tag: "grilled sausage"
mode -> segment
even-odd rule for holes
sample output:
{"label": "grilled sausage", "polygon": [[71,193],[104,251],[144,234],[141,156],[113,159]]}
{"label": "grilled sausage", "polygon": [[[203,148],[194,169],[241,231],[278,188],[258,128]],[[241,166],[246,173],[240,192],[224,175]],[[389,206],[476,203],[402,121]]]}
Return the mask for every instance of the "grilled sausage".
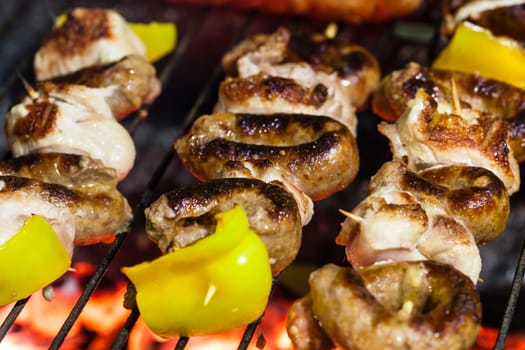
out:
{"label": "grilled sausage", "polygon": [[245,77],[261,72],[270,73],[267,69],[271,66],[288,66],[299,63],[308,65],[315,72],[323,73],[337,78],[345,88],[344,96],[348,96],[349,100],[358,108],[363,107],[371,92],[376,89],[380,78],[380,67],[378,61],[368,50],[361,46],[349,43],[338,37],[328,39],[325,35],[317,34],[312,35],[299,33],[293,33],[281,26],[272,34],[257,34],[242,41],[224,56],[222,62],[224,70],[227,75]]}
{"label": "grilled sausage", "polygon": [[241,205],[247,213],[250,229],[260,236],[268,251],[272,270],[275,275],[286,267],[296,256],[300,247],[302,236],[302,226],[298,208],[292,196],[279,186],[271,184],[255,179],[231,178],[233,179],[218,179],[174,190],[162,195],[145,210],[146,220],[146,233],[156,242],[163,253],[165,253],[185,247],[214,232],[216,223],[214,219],[215,214],[231,209],[236,205]]}
{"label": "grilled sausage", "polygon": [[114,117],[105,99],[95,91],[80,85],[75,85],[75,94],[49,94],[45,92],[39,93],[35,96],[27,96],[18,104],[11,108],[7,115],[5,128],[8,145],[15,157],[37,152],[60,152],[87,155],[92,158],[101,160],[105,166],[116,170],[119,179],[123,179],[128,173],[134,164],[136,152],[134,143],[129,133]]}
{"label": "grilled sausage", "polygon": [[[357,350],[362,349],[374,350],[378,349],[470,349],[476,339],[481,320],[481,303],[474,284],[464,275],[448,265],[428,261],[381,264],[356,271],[350,268],[345,268],[330,264],[324,266],[310,274],[310,294],[313,313],[321,326],[335,343],[343,349]],[[289,331],[296,346],[300,344],[293,332]],[[308,347],[298,349],[313,349]]]}
{"label": "grilled sausage", "polygon": [[115,189],[117,185],[117,179],[115,170],[103,166],[100,161],[81,155],[50,152],[52,153],[34,153],[18,157],[0,161],[0,175],[14,175],[12,176],[31,178],[43,182],[57,184],[74,190],[91,192],[111,189]]}
{"label": "grilled sausage", "polygon": [[510,37],[522,43],[525,42],[524,26],[525,20],[525,0],[442,0],[443,22],[441,28],[441,33],[445,38],[452,35],[458,23],[465,21],[473,22],[490,30],[494,35]]}
{"label": "grilled sausage", "polygon": [[[410,261],[427,259],[449,264],[471,278],[473,282],[477,282],[481,268],[481,258],[473,232],[462,219],[477,210],[465,208],[465,213],[453,213],[454,205],[460,207],[469,201],[465,198],[459,199],[455,196],[463,191],[456,187],[463,187],[467,194],[472,194],[470,185],[479,190],[476,185],[486,185],[485,189],[492,201],[493,206],[478,210],[489,214],[498,221],[492,224],[489,219],[478,222],[478,226],[474,225],[480,240],[488,236],[494,237],[500,234],[505,227],[508,212],[498,213],[499,208],[508,204],[508,200],[501,182],[488,171],[481,169],[463,169],[468,175],[464,175],[463,179],[451,179],[459,170],[454,164],[450,170],[446,167],[436,171],[436,175],[451,172],[449,179],[441,179],[438,185],[408,170],[403,163],[392,161],[384,164],[370,182],[370,194],[352,210],[352,214],[343,222],[341,230],[336,239],[336,243],[345,246],[348,259],[355,268],[359,268],[386,261]],[[490,191],[499,187],[501,198],[492,197]],[[479,204],[473,196],[470,204]],[[464,184],[465,177],[469,177],[468,185]],[[486,179],[492,179],[496,186]]]}
{"label": "grilled sausage", "polygon": [[198,179],[205,180],[223,177],[235,168],[237,174],[245,173],[245,177],[265,178],[265,173],[276,169],[287,174],[287,178],[300,189],[313,199],[320,199],[345,188],[356,176],[359,164],[359,157],[356,142],[349,130],[342,124],[327,117],[286,114],[262,115],[220,113],[200,117],[188,132],[174,142],[174,147],[185,165]]}

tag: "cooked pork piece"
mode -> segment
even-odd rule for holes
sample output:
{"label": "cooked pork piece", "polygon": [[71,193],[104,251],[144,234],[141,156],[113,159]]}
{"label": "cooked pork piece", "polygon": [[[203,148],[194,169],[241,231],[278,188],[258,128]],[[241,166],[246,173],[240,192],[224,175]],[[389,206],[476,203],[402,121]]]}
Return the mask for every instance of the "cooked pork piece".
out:
{"label": "cooked pork piece", "polygon": [[122,16],[115,11],[104,9],[75,8],[67,13],[65,21],[57,24],[49,36],[42,44],[35,55],[34,66],[37,80],[44,80],[72,73],[87,67],[118,61],[122,58],[132,54],[145,55],[145,47],[141,40],[133,33]]}
{"label": "cooked pork piece", "polygon": [[[324,89],[325,100],[331,102],[327,107],[334,113],[326,114],[345,124],[355,135],[357,123],[354,110],[364,105],[370,94],[378,86],[380,75],[379,65],[373,56],[363,48],[355,45],[342,44],[322,36],[304,37],[291,38],[290,32],[284,28],[279,28],[275,33],[268,35],[257,35],[242,42],[223,58],[223,65],[227,73],[240,78],[247,78],[260,74],[264,77],[275,77],[287,79],[309,91]],[[224,101],[219,100],[218,107],[223,111],[229,111],[228,99]],[[240,108],[242,99],[233,106]],[[230,97],[221,93],[219,97]],[[286,110],[274,110],[279,113]],[[248,80],[245,84],[251,84]]]}
{"label": "cooked pork piece", "polygon": [[520,187],[519,165],[510,148],[510,132],[509,125],[506,121],[468,109],[456,109],[460,107],[451,105],[444,101],[436,102],[432,97],[422,90],[418,90],[416,96],[409,104],[407,109],[394,125],[383,122],[378,126],[379,131],[389,139],[394,159],[406,161],[410,170],[417,171],[437,165],[460,164],[481,167],[488,169],[498,176],[503,182],[509,194],[515,193]]}
{"label": "cooked pork piece", "polygon": [[183,162],[194,175],[202,180],[223,177],[234,169],[239,176],[244,171],[244,177],[264,178],[268,171],[279,171],[296,186],[315,200],[323,198],[346,187],[356,176],[359,165],[359,157],[355,139],[345,126],[331,118],[296,114],[283,114],[265,115],[219,113],[200,117],[188,132],[174,142],[174,146]]}
{"label": "cooked pork piece", "polygon": [[75,219],[70,209],[67,205],[60,205],[61,199],[61,194],[60,187],[51,186],[25,179],[9,176],[0,176],[0,246],[20,230],[25,221],[35,214],[44,217],[52,227],[70,256],[73,254],[73,243],[75,236]]}
{"label": "cooked pork piece", "polygon": [[304,342],[305,338],[317,336],[318,332],[305,335],[297,332],[306,323],[310,324],[315,320],[339,348],[347,350],[422,349],[444,349],[465,350],[470,349],[477,337],[481,321],[481,303],[474,284],[464,275],[449,265],[428,261],[422,262],[402,262],[376,265],[356,271],[350,268],[345,268],[330,264],[324,266],[310,274],[309,282],[310,286],[311,312],[302,298],[297,302],[303,305],[291,307],[296,313],[288,323],[288,332],[295,346],[301,350],[312,349],[330,349],[330,347],[316,347],[314,341]]}
{"label": "cooked pork piece", "polygon": [[[227,78],[220,84],[219,99],[213,111],[218,112],[265,114],[284,113],[298,113],[327,116],[334,118],[347,126],[356,135],[357,121],[353,107],[348,100],[338,98],[337,94],[330,93],[328,88],[322,82],[316,85],[306,84],[304,80],[299,83],[292,79],[279,77],[260,73],[244,78]],[[310,66],[298,64],[288,67],[303,71],[305,77],[313,73]]]}
{"label": "cooked pork piece", "polygon": [[146,232],[159,246],[162,252],[166,253],[188,246],[214,232],[216,223],[214,218],[215,214],[231,209],[236,205],[241,205],[247,214],[250,229],[259,235],[268,250],[272,270],[275,275],[287,266],[296,256],[300,247],[302,236],[302,230],[301,221],[297,206],[293,198],[289,193],[278,186],[255,179],[219,179],[177,189],[162,195],[145,210],[146,220]]}
{"label": "cooked pork piece", "polygon": [[32,97],[28,96],[20,103],[12,107],[6,118],[6,134],[9,147],[15,157],[37,152],[41,153],[54,152],[69,153],[87,155],[91,158],[101,160],[105,166],[116,170],[118,178],[123,179],[132,167],[135,159],[135,147],[130,135],[124,127],[115,120],[103,94],[97,94],[98,89],[92,89],[77,85],[75,90],[80,93],[73,95],[60,93],[57,97],[52,94],[42,93]]}
{"label": "cooked pork piece", "polygon": [[[476,242],[495,238],[505,230],[510,208],[508,197],[500,180],[486,169],[453,166],[430,170],[419,175],[411,172],[400,162],[387,162],[372,179],[370,185],[370,195],[352,210],[352,214],[344,221],[336,242],[341,245],[345,246],[348,259],[355,268],[359,268],[386,261],[410,261],[427,259],[449,264],[466,274],[476,283],[481,269],[481,260]],[[436,183],[430,182],[437,179]]]}
{"label": "cooked pork piece", "polygon": [[[404,112],[409,101],[415,97],[418,90],[422,89],[439,103],[445,101],[452,105],[454,94],[458,98],[460,106],[466,111],[470,108],[507,120],[510,126],[510,146],[517,160],[521,162],[525,160],[525,103],[525,91],[505,83],[482,77],[477,75],[460,72],[427,68],[415,63],[410,63],[402,69],[393,72],[386,76],[374,96],[372,106],[375,113],[387,120],[394,121]],[[452,80],[458,93],[452,91]]]}
{"label": "cooked pork piece", "polygon": [[[11,215],[15,218],[17,214],[12,212],[19,206],[26,206],[29,213],[39,203],[45,202],[49,204],[46,209],[53,214],[53,210],[62,213],[50,217],[52,225],[66,225],[74,228],[74,243],[80,245],[112,241],[116,232],[128,225],[131,218],[131,210],[126,200],[116,189],[104,191],[95,190],[91,192],[86,189],[79,191],[68,188],[58,184],[47,183],[27,178],[12,176],[0,176],[2,187],[0,191],[2,205],[11,209],[3,211],[3,215]],[[26,199],[18,206],[17,199],[19,195]],[[43,211],[39,210],[34,212],[39,214]],[[36,204],[29,204],[33,199]],[[49,217],[43,212],[41,216]],[[27,216],[22,215],[24,220]],[[61,212],[66,209],[68,212]]]}
{"label": "cooked pork piece", "polygon": [[36,90],[40,92],[70,100],[76,96],[82,97],[83,91],[87,88],[97,89],[104,98],[116,119],[121,119],[145,104],[151,103],[158,95],[161,89],[160,83],[156,76],[155,68],[144,56],[136,55],[129,55],[118,61],[107,64],[88,67],[72,74],[37,83]]}

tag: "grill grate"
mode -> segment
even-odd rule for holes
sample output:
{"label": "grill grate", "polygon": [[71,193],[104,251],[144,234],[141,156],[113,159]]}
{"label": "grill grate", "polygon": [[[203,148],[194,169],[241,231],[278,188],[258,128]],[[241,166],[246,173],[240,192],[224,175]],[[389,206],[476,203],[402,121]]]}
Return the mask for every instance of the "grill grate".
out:
{"label": "grill grate", "polygon": [[[82,293],[50,345],[50,349],[59,349],[90,298],[114,265],[125,265],[117,257],[130,241],[138,240],[138,235],[143,235],[141,216],[146,206],[159,194],[174,187],[194,181],[178,161],[171,144],[173,138],[185,131],[200,114],[210,111],[216,98],[217,87],[223,76],[219,62],[223,53],[242,38],[253,33],[273,31],[280,23],[300,30],[306,28],[321,30],[326,23],[286,16],[269,16],[254,12],[235,11],[197,6],[168,4],[161,1],[145,2],[136,0],[118,1],[81,1],[41,2],[34,0],[26,0],[20,3],[0,2],[0,50],[4,64],[0,71],[0,111],[2,119],[20,89],[18,71],[31,81],[30,63],[35,49],[49,29],[53,17],[68,7],[85,6],[113,7],[131,21],[171,21],[177,24],[180,40],[172,55],[160,61],[157,66],[164,91],[156,102],[125,122],[137,145],[137,161],[134,169],[123,183],[121,189],[133,206],[135,218],[126,229],[118,233],[114,242],[103,250],[96,262],[97,268],[83,289]],[[389,156],[386,141],[374,130],[378,119],[368,112],[361,112],[358,136],[359,149],[366,154],[379,154],[385,157],[363,157],[359,177],[349,189],[317,204],[313,222],[305,230],[305,240],[319,240],[310,245],[315,248],[315,252],[309,251],[307,242],[297,258],[306,261],[325,262],[342,261],[344,254],[333,248],[333,239],[339,228],[325,222],[341,207],[351,208],[366,195],[366,185],[369,178]],[[357,43],[369,48],[378,59],[384,72],[397,68],[412,60],[428,65],[433,56],[438,14],[434,11],[425,11],[412,21],[378,25],[353,27],[341,25],[340,31]],[[519,256],[517,263],[510,262],[512,275],[504,288],[508,296],[495,349],[503,349],[505,340],[516,315],[525,269],[525,240],[522,249],[514,254]],[[131,330],[140,316],[138,309],[134,308],[115,340],[112,349],[124,349]],[[16,302],[0,326],[0,342],[6,336],[30,298]],[[246,349],[251,342],[261,319],[247,326],[237,349]],[[513,200],[513,208],[525,207],[525,199],[519,192]],[[189,342],[189,338],[181,337],[174,348],[183,350]],[[525,224],[515,219],[509,230],[519,232]],[[94,247],[82,247],[79,255],[89,255]],[[32,23],[32,30],[21,29],[18,23]],[[482,301],[484,293],[490,296],[491,288],[482,287]],[[145,256],[133,256],[134,262],[144,261]],[[5,143],[0,150],[7,154]],[[198,43],[215,43],[207,47]],[[274,277],[274,289],[279,281]],[[42,19],[41,13],[50,14]]]}

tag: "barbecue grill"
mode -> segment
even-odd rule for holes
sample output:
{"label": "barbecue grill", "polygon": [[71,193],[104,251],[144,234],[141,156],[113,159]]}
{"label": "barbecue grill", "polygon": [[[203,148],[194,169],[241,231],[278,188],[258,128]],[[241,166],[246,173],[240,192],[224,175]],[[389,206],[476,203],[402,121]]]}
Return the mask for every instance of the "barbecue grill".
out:
{"label": "barbecue grill", "polygon": [[[47,1],[25,0],[16,2],[0,1],[0,114],[2,119],[22,91],[21,76],[31,82],[33,78],[31,67],[34,52],[50,29],[55,16],[70,7],[97,7],[113,8],[131,22],[173,22],[177,24],[179,38],[176,50],[155,64],[163,86],[163,93],[153,104],[123,121],[136,142],[137,158],[133,170],[119,186],[134,209],[134,219],[124,231],[119,233],[113,243],[76,248],[74,259],[96,263],[96,271],[89,277],[80,297],[50,345],[51,350],[60,347],[89,299],[100,285],[120,273],[119,268],[154,258],[161,253],[144,235],[144,208],[161,194],[178,186],[184,186],[197,181],[183,168],[172,147],[173,139],[184,132],[199,115],[210,112],[216,100],[218,84],[224,78],[220,63],[221,57],[231,46],[246,36],[261,32],[271,33],[281,24],[295,31],[323,31],[327,22],[288,15],[270,15],[255,11],[191,5],[172,2],[127,0],[117,1]],[[483,325],[500,329],[495,349],[503,349],[508,331],[522,330],[525,323],[525,310],[519,296],[525,269],[525,239],[521,233],[525,225],[525,197],[522,190],[511,198],[511,215],[507,230],[501,237],[481,248],[483,264],[482,280],[478,287],[483,303]],[[304,228],[304,242],[296,262],[320,265],[331,262],[344,263],[344,249],[335,245],[334,239],[344,218],[338,213],[338,208],[351,209],[366,196],[368,180],[384,162],[391,158],[387,140],[376,131],[378,118],[368,111],[361,111],[359,115],[358,141],[361,158],[360,172],[356,181],[343,191],[315,204],[313,221]],[[339,33],[370,50],[379,60],[383,73],[399,68],[412,60],[428,66],[440,45],[438,28],[440,19],[439,10],[428,3],[424,8],[409,18],[390,23],[355,25],[339,24]],[[29,299],[24,299],[16,303],[0,326],[0,342],[10,330]],[[134,307],[129,317],[116,339],[113,349],[125,348],[130,330],[141,315]],[[237,348],[246,349],[255,334],[260,320],[247,326]],[[5,158],[9,155],[3,135],[0,139],[0,149]],[[182,337],[175,346],[182,350],[190,339]],[[281,288],[282,283],[277,276],[274,280],[274,288]]]}

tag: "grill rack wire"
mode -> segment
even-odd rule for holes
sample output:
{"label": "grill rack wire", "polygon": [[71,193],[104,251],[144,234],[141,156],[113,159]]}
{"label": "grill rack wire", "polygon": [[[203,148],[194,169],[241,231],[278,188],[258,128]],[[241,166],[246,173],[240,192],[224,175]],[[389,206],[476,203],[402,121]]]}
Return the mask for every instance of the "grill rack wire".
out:
{"label": "grill rack wire", "polygon": [[[222,18],[221,10],[204,6],[176,5],[155,1],[149,6],[139,0],[123,1],[83,1],[66,0],[51,2],[40,2],[36,0],[26,0],[19,2],[1,2],[0,10],[0,50],[5,69],[0,69],[0,113],[4,114],[12,100],[11,92],[19,82],[19,72],[28,72],[32,56],[56,15],[66,9],[72,7],[101,7],[114,8],[128,18],[141,11],[146,17],[163,13],[169,17],[170,10],[183,13],[175,21],[179,29],[179,39],[176,50],[158,64],[159,78],[164,89],[169,88],[170,83],[175,79],[174,73],[181,65],[182,61],[192,54],[191,43],[199,37],[200,25],[189,23],[200,18]],[[126,228],[117,234],[115,239],[104,254],[95,271],[86,284],[79,298],[48,348],[59,349],[84,307],[99,285],[117,254],[135,226],[141,224],[133,219]],[[375,39],[377,43],[372,51],[382,64],[382,68],[387,71],[395,67],[395,62],[389,68],[389,60],[380,59],[389,53],[385,48],[392,39],[392,33],[397,32],[397,39],[405,40],[411,45],[437,45],[436,16],[429,18],[433,24],[417,22],[399,22],[387,25]],[[312,25],[311,21],[306,22],[305,19],[286,16],[274,16],[268,17],[254,11],[240,11],[236,13],[238,19],[229,31],[234,33],[225,48],[218,53],[224,52],[248,34],[260,31],[261,26],[268,29],[284,23],[288,27]],[[182,120],[182,124],[170,135],[171,140],[185,131],[198,116],[209,111],[214,100],[218,84],[223,77],[218,55],[215,60],[212,70],[196,98],[189,98],[191,105]],[[525,238],[516,265],[504,312],[500,322],[498,336],[494,349],[504,349],[505,341],[510,329],[517,306],[525,272]],[[170,142],[159,162],[154,168],[133,207],[134,218],[140,217],[147,206],[159,191],[159,186],[176,156]],[[128,119],[126,127],[134,138],[146,121],[157,113],[156,105],[162,102],[157,101]],[[112,349],[121,349],[126,346],[129,334],[141,314],[134,305],[131,312],[115,340]],[[30,297],[16,302],[0,326],[0,342],[6,336]],[[246,349],[252,340],[262,317],[247,326],[239,342],[238,349]],[[404,60],[414,59],[414,55],[421,61],[430,60],[435,50],[425,50],[424,57],[416,51],[407,52],[399,51],[400,56],[407,55]],[[29,20],[41,36],[34,36],[29,29],[23,33],[14,29],[21,20]],[[180,337],[174,349],[184,349],[190,340],[188,337]],[[4,50],[14,40],[20,44],[14,49]],[[279,276],[275,276],[272,284],[277,285]],[[41,13],[49,13],[49,18],[42,17]],[[339,24],[343,29],[346,24]],[[161,98],[167,93],[163,91]],[[411,28],[411,34],[406,31]]]}

